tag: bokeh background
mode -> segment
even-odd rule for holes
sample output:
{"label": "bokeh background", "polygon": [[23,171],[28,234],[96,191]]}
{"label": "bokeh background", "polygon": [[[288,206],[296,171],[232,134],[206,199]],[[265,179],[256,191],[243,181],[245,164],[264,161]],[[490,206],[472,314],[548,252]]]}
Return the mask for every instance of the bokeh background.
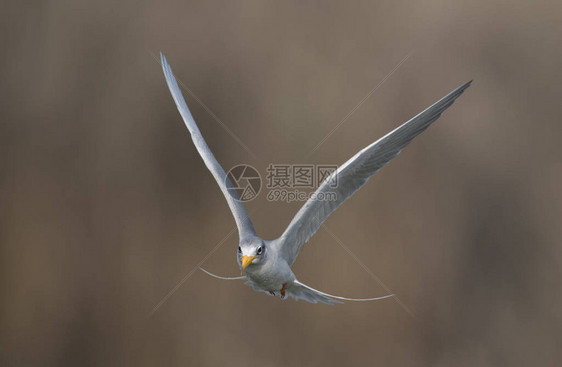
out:
{"label": "bokeh background", "polygon": [[[560,107],[562,98],[562,7],[554,2],[506,1],[223,1],[58,1],[3,3],[1,12],[0,161],[0,365],[5,366],[286,366],[376,365],[395,366],[557,366],[562,363],[561,272],[562,155]],[[186,98],[206,140],[225,169],[244,162],[264,173],[268,163],[340,163],[470,78],[475,81],[465,94],[430,128],[326,221],[327,228],[397,295],[413,316],[394,301],[326,306],[269,297],[237,282],[216,280],[196,270],[152,315],[151,311],[235,226],[228,207],[190,140],[166,86],[156,55],[164,51],[177,76],[254,155],[248,152],[186,91]],[[350,297],[379,296],[387,292],[325,231],[320,231],[304,248],[293,270],[302,281],[327,292]],[[247,205],[259,235],[270,240],[280,235],[302,203],[269,203],[263,194]],[[218,275],[239,275],[235,259],[237,237],[234,233],[203,264]],[[316,152],[310,151],[408,54],[412,54]]]}

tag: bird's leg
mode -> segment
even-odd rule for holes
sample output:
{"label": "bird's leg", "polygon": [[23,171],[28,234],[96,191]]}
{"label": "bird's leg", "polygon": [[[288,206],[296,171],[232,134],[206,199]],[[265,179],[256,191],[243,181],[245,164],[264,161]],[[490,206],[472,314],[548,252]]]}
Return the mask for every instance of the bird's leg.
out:
{"label": "bird's leg", "polygon": [[276,295],[274,291],[269,291],[269,294],[273,296],[275,296]]}
{"label": "bird's leg", "polygon": [[281,295],[281,298],[284,299],[286,294],[286,283],[284,283],[280,291]]}

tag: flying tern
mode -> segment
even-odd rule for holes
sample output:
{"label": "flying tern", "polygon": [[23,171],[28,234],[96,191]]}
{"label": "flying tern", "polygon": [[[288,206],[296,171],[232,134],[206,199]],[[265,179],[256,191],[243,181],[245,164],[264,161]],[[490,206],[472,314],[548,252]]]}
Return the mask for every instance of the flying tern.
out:
{"label": "flying tern", "polygon": [[[165,56],[161,53],[161,63],[168,86],[178,109],[191,135],[194,144],[205,164],[215,179],[225,198],[236,222],[239,235],[239,245],[237,251],[237,261],[243,276],[227,278],[217,276],[203,269],[206,273],[221,279],[243,279],[256,290],[286,299],[288,295],[296,300],[302,299],[312,303],[322,302],[328,304],[343,301],[369,301],[387,298],[394,295],[371,298],[357,299],[335,296],[317,290],[300,282],[291,269],[303,245],[313,236],[330,214],[359,189],[380,169],[391,160],[418,135],[437,119],[470,85],[471,81],[462,85],[408,121],[360,151],[339,167],[322,182],[312,197],[331,197],[335,200],[321,200],[309,199],[297,213],[281,236],[273,241],[264,240],[257,235],[243,203],[239,200],[231,182],[206,143],[185,101]],[[329,192],[336,195],[326,196]],[[332,183],[337,182],[336,188]]]}

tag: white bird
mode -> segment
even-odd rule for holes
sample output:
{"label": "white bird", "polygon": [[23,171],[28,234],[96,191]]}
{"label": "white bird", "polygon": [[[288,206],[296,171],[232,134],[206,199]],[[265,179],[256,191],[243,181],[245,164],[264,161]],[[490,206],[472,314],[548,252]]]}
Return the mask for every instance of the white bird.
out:
{"label": "white bird", "polygon": [[[324,194],[335,193],[335,199],[326,201],[309,199],[298,212],[280,237],[272,241],[264,240],[257,236],[251,221],[243,204],[238,198],[231,182],[205,142],[187,106],[166,58],[161,53],[161,62],[167,83],[178,109],[190,133],[195,146],[207,167],[217,182],[233,214],[239,232],[239,242],[237,260],[243,276],[231,278],[220,277],[201,269],[208,274],[221,279],[246,279],[248,284],[256,290],[275,295],[279,294],[283,300],[288,295],[297,300],[302,299],[312,303],[322,302],[329,304],[342,300],[357,301],[368,301],[386,298],[394,295],[388,295],[374,298],[356,299],[334,296],[314,289],[298,281],[291,268],[297,257],[300,249],[315,233],[330,214],[355,192],[367,182],[369,178],[391,160],[418,135],[440,116],[471,83],[470,81],[462,85],[419,114],[359,152],[338,168],[322,182],[316,191],[316,196],[333,197]],[[337,182],[337,186],[333,187],[332,182]]]}

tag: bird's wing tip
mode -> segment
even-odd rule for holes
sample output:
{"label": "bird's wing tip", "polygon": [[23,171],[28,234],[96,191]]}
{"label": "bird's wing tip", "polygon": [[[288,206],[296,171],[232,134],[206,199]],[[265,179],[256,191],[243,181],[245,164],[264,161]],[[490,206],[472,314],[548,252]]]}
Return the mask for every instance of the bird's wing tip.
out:
{"label": "bird's wing tip", "polygon": [[459,88],[463,90],[467,88],[472,84],[473,80],[472,78],[471,80],[468,80],[470,81],[464,83],[464,84]]}

